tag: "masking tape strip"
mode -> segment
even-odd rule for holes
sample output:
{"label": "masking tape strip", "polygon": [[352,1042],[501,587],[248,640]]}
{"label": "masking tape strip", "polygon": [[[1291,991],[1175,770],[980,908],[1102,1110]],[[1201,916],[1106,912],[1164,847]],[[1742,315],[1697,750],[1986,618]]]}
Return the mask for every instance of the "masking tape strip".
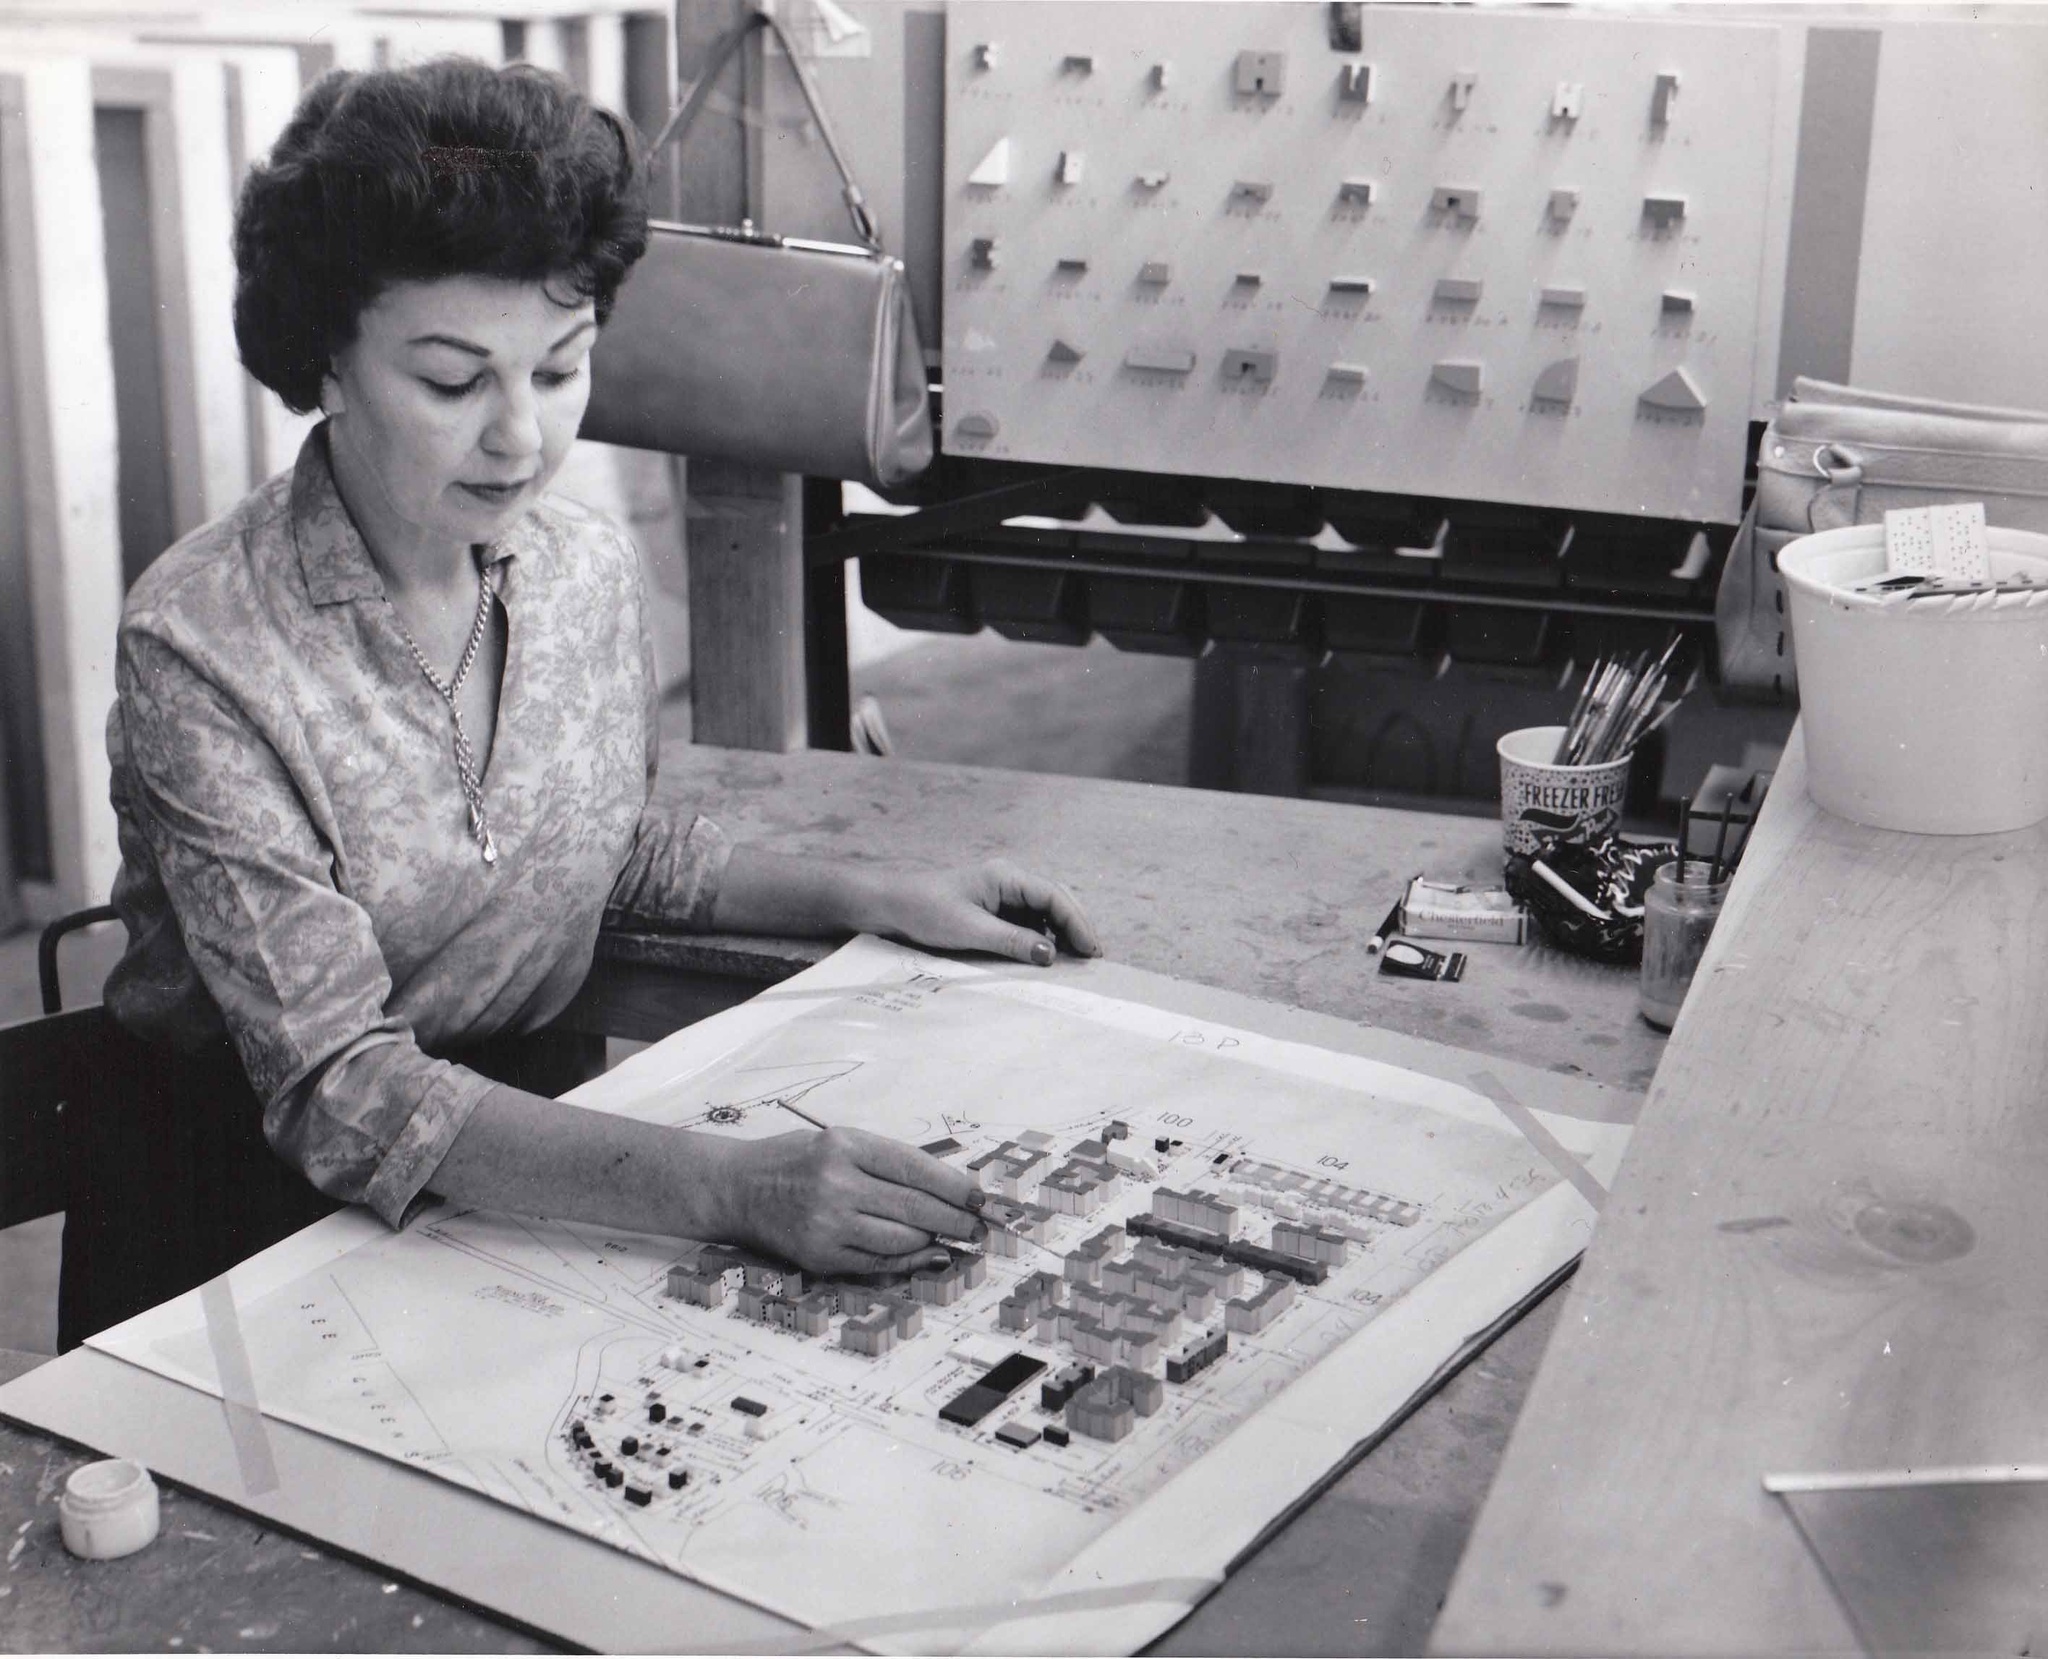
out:
{"label": "masking tape strip", "polygon": [[258,1405],[252,1367],[227,1276],[221,1275],[200,1286],[199,1294],[209,1342],[220,1384],[223,1408],[245,1493],[252,1497],[267,1495],[280,1487],[274,1456]]}
{"label": "masking tape strip", "polygon": [[1472,1081],[1489,1097],[1508,1120],[1555,1169],[1568,1180],[1596,1212],[1602,1208],[1607,1191],[1580,1160],[1559,1142],[1527,1106],[1522,1104],[1497,1076],[1486,1070],[1472,1074]]}
{"label": "masking tape strip", "polygon": [[1161,1579],[1054,1594],[1037,1599],[991,1604],[948,1607],[873,1616],[814,1628],[811,1641],[801,1645],[738,1649],[734,1651],[802,1655],[827,1652],[843,1646],[892,1635],[963,1629],[982,1633],[1017,1621],[1058,1614],[1098,1611],[1154,1602],[1192,1607],[1223,1583],[1221,1576]]}
{"label": "masking tape strip", "polygon": [[2007,1464],[1802,1473],[1766,1473],[1761,1479],[1765,1490],[1778,1495],[1889,1490],[1928,1486],[2048,1483],[2048,1466],[2033,1464]]}

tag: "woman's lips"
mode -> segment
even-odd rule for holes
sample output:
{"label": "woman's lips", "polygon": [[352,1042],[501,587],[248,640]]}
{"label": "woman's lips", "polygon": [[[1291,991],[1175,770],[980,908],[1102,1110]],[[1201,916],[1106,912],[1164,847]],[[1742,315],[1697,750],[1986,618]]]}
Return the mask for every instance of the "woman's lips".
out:
{"label": "woman's lips", "polygon": [[479,499],[499,506],[515,498],[531,484],[532,478],[501,484],[461,482],[459,486]]}

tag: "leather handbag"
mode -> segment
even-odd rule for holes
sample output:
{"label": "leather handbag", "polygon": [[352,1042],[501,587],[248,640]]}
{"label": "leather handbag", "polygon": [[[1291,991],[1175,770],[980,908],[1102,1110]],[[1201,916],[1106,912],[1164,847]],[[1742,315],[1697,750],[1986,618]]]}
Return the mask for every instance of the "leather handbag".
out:
{"label": "leather handbag", "polygon": [[1759,441],[1756,491],[1725,564],[1716,606],[1722,688],[1740,698],[1789,703],[1797,698],[1797,679],[1776,556],[1786,544],[1812,532],[1881,521],[1886,510],[1981,500],[1990,524],[2048,533],[2048,413],[1942,402],[1800,378]]}
{"label": "leather handbag", "polygon": [[892,488],[918,476],[930,463],[935,450],[925,366],[902,263],[884,251],[804,67],[776,20],[758,11],[720,43],[699,80],[649,148],[649,159],[688,134],[723,69],[754,28],[770,29],[795,73],[812,119],[839,173],[857,245],[769,236],[744,221],[738,228],[654,222],[647,252],[623,286],[591,357],[592,395],[580,435],[599,441]]}

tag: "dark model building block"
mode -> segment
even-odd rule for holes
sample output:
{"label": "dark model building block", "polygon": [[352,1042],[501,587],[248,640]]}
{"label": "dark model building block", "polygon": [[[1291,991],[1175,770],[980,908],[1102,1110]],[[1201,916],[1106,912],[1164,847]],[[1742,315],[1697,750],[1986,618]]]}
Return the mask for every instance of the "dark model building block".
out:
{"label": "dark model building block", "polygon": [[989,1370],[940,1409],[939,1419],[971,1429],[1045,1368],[1043,1362],[1022,1353],[1014,1353]]}

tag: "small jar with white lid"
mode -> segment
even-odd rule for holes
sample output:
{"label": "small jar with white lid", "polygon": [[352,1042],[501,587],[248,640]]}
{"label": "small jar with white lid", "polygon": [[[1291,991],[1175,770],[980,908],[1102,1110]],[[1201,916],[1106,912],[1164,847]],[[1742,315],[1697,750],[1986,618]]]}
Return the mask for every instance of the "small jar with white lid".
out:
{"label": "small jar with white lid", "polygon": [[95,1560],[115,1559],[138,1551],[156,1538],[160,1524],[159,1492],[149,1473],[140,1463],[119,1459],[93,1462],[80,1467],[69,1476],[59,1503],[60,1529],[64,1544],[74,1555]]}

